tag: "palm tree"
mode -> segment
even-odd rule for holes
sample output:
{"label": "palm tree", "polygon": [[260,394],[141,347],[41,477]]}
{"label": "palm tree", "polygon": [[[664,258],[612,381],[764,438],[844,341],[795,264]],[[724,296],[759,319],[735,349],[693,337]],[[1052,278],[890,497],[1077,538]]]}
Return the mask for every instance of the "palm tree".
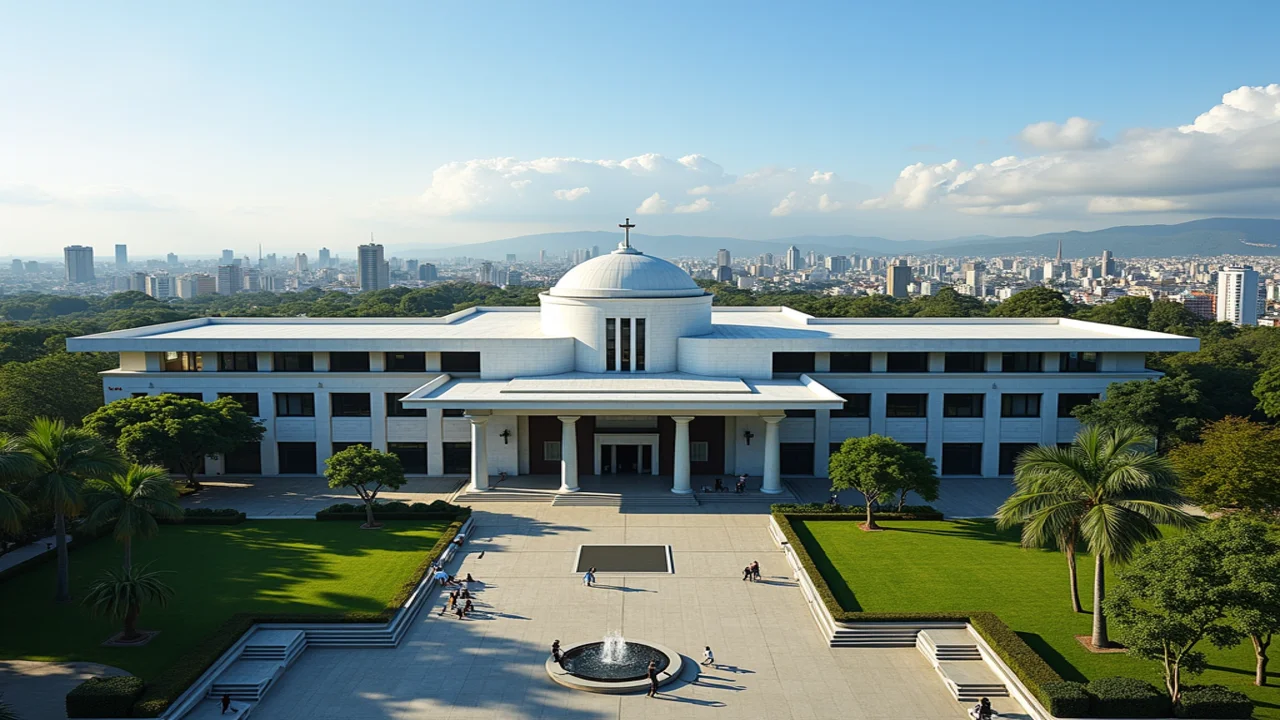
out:
{"label": "palm tree", "polygon": [[32,479],[30,483],[34,497],[54,513],[58,568],[55,601],[66,602],[70,601],[69,570],[66,542],[66,519],[78,513],[82,506],[81,490],[85,479],[109,475],[120,467],[119,455],[102,443],[98,437],[83,429],[67,427],[62,420],[36,418],[24,437],[20,439],[21,446],[32,462]]}
{"label": "palm tree", "polygon": [[164,607],[173,595],[173,590],[159,579],[161,572],[147,571],[147,565],[137,569],[105,570],[105,576],[92,585],[84,600],[94,614],[109,616],[123,620],[123,629],[119,639],[126,642],[138,639],[141,635],[137,629],[137,620],[142,605],[154,602]]}
{"label": "palm tree", "polygon": [[153,536],[158,531],[157,518],[166,519],[180,517],[183,512],[177,503],[178,493],[166,469],[162,467],[131,465],[125,472],[88,480],[85,485],[85,501],[90,510],[86,523],[90,528],[115,522],[113,535],[124,547],[123,568],[127,573],[132,567],[132,542],[134,538],[144,539]]}
{"label": "palm tree", "polygon": [[1088,425],[1080,430],[1070,447],[1042,446],[1027,450],[1018,459],[1014,480],[1016,490],[995,513],[1000,528],[1022,524],[1022,544],[1027,547],[1057,546],[1068,554],[1073,595],[1075,599],[1075,543],[1082,539],[1095,558],[1092,643],[1098,648],[1109,646],[1105,616],[1101,607],[1105,592],[1105,562],[1124,564],[1141,544],[1160,537],[1159,524],[1189,525],[1193,519],[1179,508],[1187,502],[1177,489],[1177,479],[1168,460],[1154,452],[1154,441],[1144,430],[1130,425],[1106,429]]}
{"label": "palm tree", "polygon": [[0,434],[0,531],[15,533],[20,532],[22,519],[29,510],[23,500],[4,486],[28,474],[31,468],[30,457],[24,453],[18,440],[7,434]]}

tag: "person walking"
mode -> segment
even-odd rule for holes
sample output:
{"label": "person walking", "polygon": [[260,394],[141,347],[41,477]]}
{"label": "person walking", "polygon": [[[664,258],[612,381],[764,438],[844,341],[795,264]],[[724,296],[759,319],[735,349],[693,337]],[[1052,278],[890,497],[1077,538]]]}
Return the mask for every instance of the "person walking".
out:
{"label": "person walking", "polygon": [[655,697],[658,690],[658,671],[656,665],[656,661],[651,660],[648,666],[646,674],[650,684],[650,688],[646,697]]}
{"label": "person walking", "polygon": [[703,655],[703,659],[701,663],[702,666],[714,665],[715,662],[713,652],[709,646],[705,646]]}
{"label": "person walking", "polygon": [[590,567],[583,577],[583,584],[589,587],[593,587],[596,581],[595,572],[595,567]]}
{"label": "person walking", "polygon": [[742,581],[749,581],[751,578],[751,566],[749,565],[743,569],[743,574]]}
{"label": "person walking", "polygon": [[757,582],[761,580],[761,576],[760,567],[758,561],[753,561],[751,565],[751,570],[752,578],[753,582]]}
{"label": "person walking", "polygon": [[221,710],[220,714],[225,714],[230,707],[231,703],[231,696],[228,694],[223,694],[221,698]]}
{"label": "person walking", "polygon": [[562,654],[560,641],[557,639],[553,641],[551,648],[551,654],[554,662],[557,664],[561,664]]}

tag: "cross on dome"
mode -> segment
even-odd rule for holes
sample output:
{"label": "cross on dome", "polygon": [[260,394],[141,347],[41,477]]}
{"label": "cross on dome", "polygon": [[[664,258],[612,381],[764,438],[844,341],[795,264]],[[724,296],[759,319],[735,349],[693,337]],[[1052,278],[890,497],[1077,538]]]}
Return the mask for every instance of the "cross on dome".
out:
{"label": "cross on dome", "polygon": [[618,224],[619,227],[624,229],[624,239],[618,246],[617,251],[624,252],[634,252],[634,250],[631,246],[629,240],[629,231],[636,226],[630,222],[629,217],[625,219],[624,224]]}

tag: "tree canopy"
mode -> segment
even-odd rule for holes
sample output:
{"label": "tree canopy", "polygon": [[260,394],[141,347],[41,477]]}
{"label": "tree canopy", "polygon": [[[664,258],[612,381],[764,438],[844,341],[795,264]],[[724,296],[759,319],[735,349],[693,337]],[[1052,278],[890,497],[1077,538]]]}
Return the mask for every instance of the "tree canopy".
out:
{"label": "tree canopy", "polygon": [[918,451],[888,437],[873,434],[869,436],[845,439],[838,452],[831,455],[829,462],[829,474],[833,491],[852,489],[863,494],[866,505],[866,530],[877,530],[873,510],[873,504],[889,502],[896,492],[924,487],[924,492],[936,494],[936,467],[934,461]]}
{"label": "tree canopy", "polygon": [[1048,317],[1070,317],[1076,308],[1057,290],[1044,286],[1038,286],[1017,293],[992,308],[990,315],[994,317],[1021,317],[1025,318]]}
{"label": "tree canopy", "polygon": [[361,445],[352,445],[330,456],[324,473],[330,488],[352,488],[366,505],[366,527],[376,527],[373,511],[374,503],[379,492],[384,488],[397,489],[405,483],[404,471],[398,456]]}
{"label": "tree canopy", "polygon": [[1083,424],[1114,428],[1125,425],[1137,425],[1156,438],[1158,447],[1163,451],[1180,443],[1194,440],[1201,425],[1205,420],[1214,418],[1217,413],[1201,391],[1200,382],[1185,376],[1168,376],[1153,380],[1143,380],[1115,383],[1109,386],[1105,398],[1077,407],[1073,413]]}
{"label": "tree canopy", "polygon": [[1230,416],[1207,426],[1200,432],[1200,442],[1181,445],[1169,454],[1182,479],[1184,492],[1192,500],[1209,511],[1242,510],[1280,518],[1280,428]]}

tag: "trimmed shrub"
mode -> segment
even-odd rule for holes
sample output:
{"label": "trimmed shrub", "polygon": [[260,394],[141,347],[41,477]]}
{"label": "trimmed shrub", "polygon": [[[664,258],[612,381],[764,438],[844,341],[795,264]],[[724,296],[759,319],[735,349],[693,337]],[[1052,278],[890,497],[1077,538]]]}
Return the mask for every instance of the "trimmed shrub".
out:
{"label": "trimmed shrub", "polygon": [[[374,507],[375,519],[380,520],[447,520],[464,519],[470,516],[471,508],[451,504],[440,499],[428,504],[418,502],[411,505],[403,502],[375,502]],[[316,513],[316,519],[323,521],[364,521],[366,517],[365,504],[337,503]]]}
{"label": "trimmed shrub", "polygon": [[128,717],[132,706],[143,690],[144,683],[141,678],[126,676],[120,677],[90,678],[67,693],[65,700],[66,715],[70,718],[109,718]]}
{"label": "trimmed shrub", "polygon": [[1048,711],[1055,717],[1068,718],[1079,718],[1090,717],[1090,696],[1082,683],[1058,680],[1045,683],[1041,686],[1041,690],[1047,701],[1041,700]]}
{"label": "trimmed shrub", "polygon": [[1230,690],[1221,685],[1208,685],[1206,686],[1186,686],[1174,711],[1175,717],[1182,718],[1216,718],[1236,720],[1250,718],[1253,710],[1253,702],[1243,693]]}
{"label": "trimmed shrub", "polygon": [[1149,683],[1137,679],[1124,677],[1105,677],[1092,680],[1085,687],[1090,696],[1090,712],[1095,717],[1148,718],[1161,718],[1168,717],[1171,709],[1170,700],[1167,694]]}

